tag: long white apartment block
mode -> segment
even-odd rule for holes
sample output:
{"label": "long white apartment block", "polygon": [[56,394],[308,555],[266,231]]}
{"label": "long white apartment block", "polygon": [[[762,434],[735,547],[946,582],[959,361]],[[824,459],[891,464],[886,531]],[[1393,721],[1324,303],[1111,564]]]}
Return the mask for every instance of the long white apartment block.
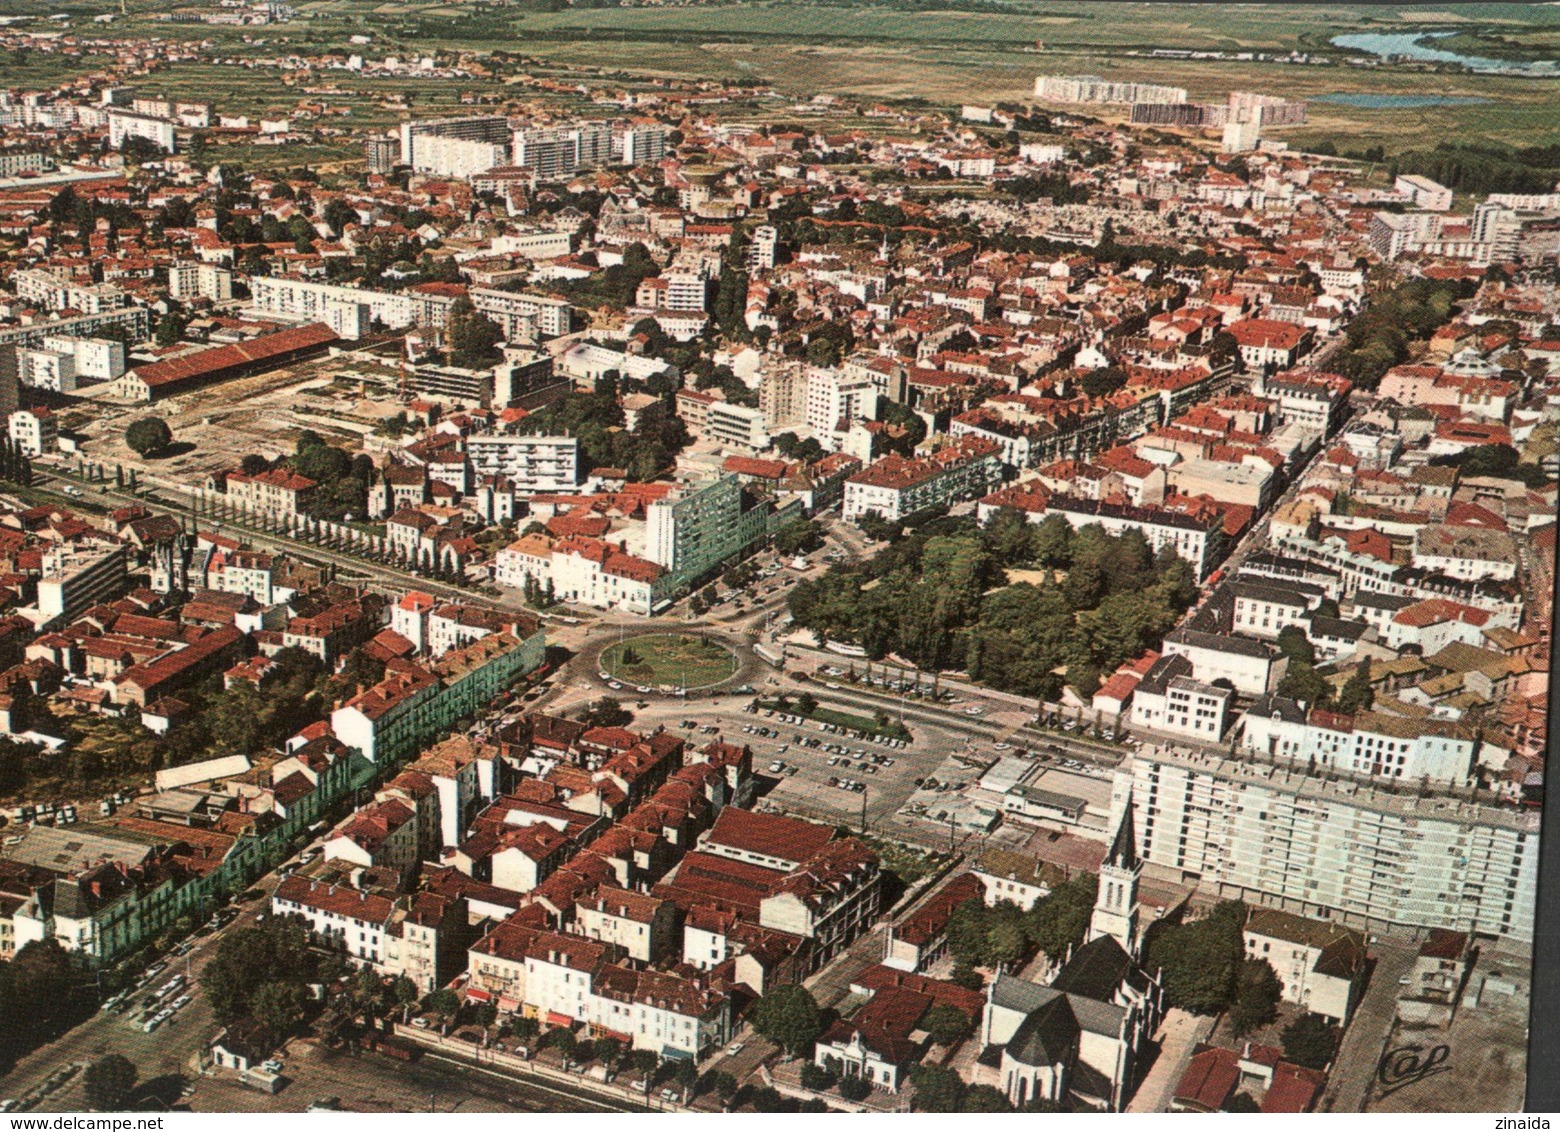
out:
{"label": "long white apartment block", "polygon": [[1353,780],[1328,780],[1299,769],[1147,747],[1119,772],[1118,791],[1129,784],[1142,857],[1150,864],[1175,871],[1207,892],[1367,929],[1443,927],[1532,942],[1539,845],[1539,812],[1467,800],[1466,794],[1434,793],[1406,786],[1388,789]]}

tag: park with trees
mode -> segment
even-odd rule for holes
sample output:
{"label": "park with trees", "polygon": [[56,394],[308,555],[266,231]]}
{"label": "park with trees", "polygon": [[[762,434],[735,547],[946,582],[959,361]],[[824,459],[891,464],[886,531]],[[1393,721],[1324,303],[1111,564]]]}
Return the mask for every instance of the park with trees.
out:
{"label": "park with trees", "polygon": [[1197,596],[1193,568],[1167,548],[1156,556],[1138,531],[1112,537],[1096,524],[1075,530],[1058,515],[1032,525],[1016,510],[1003,508],[981,529],[972,518],[935,517],[901,536],[867,562],[836,564],[820,577],[799,582],[788,599],[794,622],[820,638],[860,646],[873,661],[892,654],[925,671],[963,671],[976,681],[999,690],[1056,699],[1064,678],[1088,698],[1112,669],[1156,645]]}

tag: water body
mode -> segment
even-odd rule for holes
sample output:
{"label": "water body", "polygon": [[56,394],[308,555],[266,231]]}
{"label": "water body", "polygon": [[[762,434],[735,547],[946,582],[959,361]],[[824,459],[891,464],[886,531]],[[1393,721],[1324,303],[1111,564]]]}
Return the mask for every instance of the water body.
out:
{"label": "water body", "polygon": [[[1334,37],[1330,42],[1335,46],[1375,54],[1383,58],[1399,57],[1428,62],[1458,63],[1478,72],[1516,74],[1553,75],[1560,61],[1552,60],[1521,62],[1459,53],[1420,43],[1428,34],[1419,30],[1393,33],[1357,33]],[[1431,33],[1430,38],[1443,38],[1452,32]]]}
{"label": "water body", "polygon": [[1340,93],[1312,96],[1308,101],[1341,105],[1366,109],[1393,109],[1488,103],[1490,99],[1473,96],[1450,96],[1361,93]]}

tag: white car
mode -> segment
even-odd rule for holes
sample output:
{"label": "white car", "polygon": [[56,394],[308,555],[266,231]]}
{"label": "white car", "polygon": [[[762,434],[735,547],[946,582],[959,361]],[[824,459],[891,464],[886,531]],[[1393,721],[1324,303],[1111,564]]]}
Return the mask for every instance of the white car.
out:
{"label": "white car", "polygon": [[742,1051],[745,1047],[745,1043],[741,1041],[731,1042],[725,1050],[726,1055],[734,1056]]}

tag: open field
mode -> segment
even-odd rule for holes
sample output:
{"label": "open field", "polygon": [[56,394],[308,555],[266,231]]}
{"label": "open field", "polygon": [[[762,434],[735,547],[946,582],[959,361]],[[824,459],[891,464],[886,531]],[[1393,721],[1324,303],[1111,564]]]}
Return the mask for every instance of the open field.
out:
{"label": "open field", "polygon": [[[1390,153],[1460,137],[1522,145],[1544,144],[1560,134],[1560,102],[1552,98],[1553,80],[1344,65],[1328,43],[1336,35],[1373,30],[1456,31],[1464,48],[1501,44],[1526,57],[1560,49],[1560,7],[1505,4],[1396,8],[1386,6],[1103,3],[1017,0],[993,11],[908,11],[883,0],[851,5],[790,0],[540,11],[404,0],[300,0],[301,20],[260,30],[160,20],[150,0],[138,0],[110,30],[213,42],[208,63],[180,63],[135,80],[147,93],[210,98],[225,112],[253,115],[283,110],[304,99],[324,101],[337,113],[319,123],[351,131],[383,128],[404,116],[404,97],[418,116],[455,111],[463,94],[498,92],[530,101],[538,92],[503,84],[516,74],[545,75],[556,66],[600,74],[604,90],[658,77],[760,80],[797,99],[824,92],[865,101],[915,98],[949,109],[967,102],[1028,101],[1037,72],[1093,72],[1186,86],[1194,98],[1221,97],[1232,88],[1298,96],[1426,94],[1471,101],[1436,106],[1375,108],[1313,102],[1308,126],[1271,132],[1298,145],[1330,140],[1341,150],[1383,145]],[[290,53],[494,52],[514,56],[492,62],[489,74],[454,80],[328,72],[309,75],[240,64]],[[221,156],[262,167],[356,162],[355,144],[345,140],[313,147],[235,147]],[[69,61],[34,51],[25,60],[8,59],[8,84],[48,86],[92,68],[96,60]],[[1148,56],[1155,48],[1231,52],[1311,52],[1334,57],[1329,65]],[[82,0],[63,9],[81,15],[118,9],[101,0]],[[547,94],[562,109],[588,106],[585,96]],[[54,13],[39,0],[19,0],[8,11]],[[1090,107],[1092,115],[1117,117],[1120,108]],[[831,124],[855,116],[848,108],[829,115]],[[353,34],[373,37],[368,47],[350,44]]]}

